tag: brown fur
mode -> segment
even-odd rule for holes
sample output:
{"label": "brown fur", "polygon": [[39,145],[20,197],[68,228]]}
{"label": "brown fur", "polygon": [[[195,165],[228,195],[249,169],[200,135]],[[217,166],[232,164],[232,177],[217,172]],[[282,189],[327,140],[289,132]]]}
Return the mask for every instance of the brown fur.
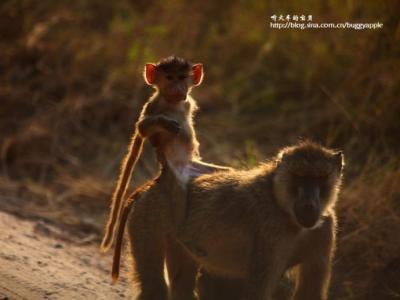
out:
{"label": "brown fur", "polygon": [[120,217],[119,224],[116,236],[112,268],[112,283],[115,284],[119,277],[121,251],[125,225],[129,214],[132,203],[138,199],[142,193],[146,192],[150,188],[155,184],[156,184],[159,177],[155,177],[154,179],[149,180],[142,185],[134,191],[124,204],[122,208]]}
{"label": "brown fur", "polygon": [[124,199],[133,171],[142,151],[144,140],[148,138],[156,150],[159,162],[163,165],[167,164],[176,173],[180,180],[187,181],[190,177],[212,172],[219,169],[229,169],[224,167],[201,162],[198,149],[199,145],[193,128],[193,114],[197,107],[195,102],[189,94],[193,85],[199,85],[203,77],[201,64],[193,65],[183,59],[175,57],[169,57],[162,60],[157,64],[146,64],[145,75],[146,82],[156,88],[156,92],[144,106],[135,127],[135,131],[130,144],[128,152],[123,162],[116,189],[113,194],[110,214],[105,233],[100,249],[104,252],[111,247],[119,224],[121,211],[124,206]]}
{"label": "brown fur", "polygon": [[[168,168],[163,171],[157,184],[142,195],[141,201],[134,202],[128,225],[131,252],[134,263],[133,273],[140,290],[136,298],[141,300],[166,299],[169,292],[169,299],[194,299],[195,278],[200,266],[204,271],[198,282],[199,299],[225,299],[229,291],[223,289],[235,287],[237,299],[269,299],[283,273],[293,267],[297,272],[294,300],[323,300],[327,298],[331,264],[335,243],[336,220],[334,209],[342,172],[342,155],[308,142],[282,150],[276,159],[249,171],[228,171],[198,177],[185,188]],[[170,284],[168,290],[163,275],[164,258],[166,260]],[[187,203],[182,199],[187,193]],[[296,166],[303,166],[303,171]]]}
{"label": "brown fur", "polygon": [[[180,131],[179,123],[183,129],[181,134],[180,140],[184,140],[184,143],[189,144],[191,154],[197,153],[198,143],[192,129],[192,116],[195,106],[193,101],[189,96],[188,101],[171,104],[165,98],[162,91],[166,82],[164,72],[157,72],[157,69],[164,69],[161,67],[167,65],[160,62],[152,73],[157,73],[157,79],[150,83],[145,73],[145,79],[150,85],[155,84],[156,92],[144,106],[141,113],[138,121],[135,126],[135,131],[127,154],[122,165],[121,171],[116,189],[113,195],[109,220],[106,228],[106,232],[100,250],[105,251],[112,245],[123,202],[132,174],[133,170],[142,150],[144,139],[149,138],[153,145],[155,145],[160,162],[165,163],[165,158],[163,156],[167,143],[171,143],[172,138],[176,138],[177,131]],[[178,61],[172,65],[180,66],[186,71],[186,64]]]}

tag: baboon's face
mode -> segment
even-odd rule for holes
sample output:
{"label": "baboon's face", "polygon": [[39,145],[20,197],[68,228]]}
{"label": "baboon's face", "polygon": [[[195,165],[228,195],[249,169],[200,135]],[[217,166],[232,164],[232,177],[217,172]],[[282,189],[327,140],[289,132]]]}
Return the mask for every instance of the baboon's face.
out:
{"label": "baboon's face", "polygon": [[314,227],[327,209],[335,202],[340,182],[342,167],[342,152],[336,153],[312,148],[314,149],[305,149],[292,153],[285,153],[282,157],[277,169],[274,181],[274,191],[278,201],[282,208],[289,213],[293,221],[297,224],[303,227],[308,228]]}
{"label": "baboon's face", "polygon": [[196,64],[192,65],[184,60],[173,59],[169,62],[157,65],[150,63],[146,63],[144,71],[144,76],[146,83],[155,87],[163,97],[169,104],[177,104],[182,101],[186,100],[188,94],[193,86],[197,86],[200,85],[203,77],[203,68],[202,64]]}
{"label": "baboon's face", "polygon": [[189,72],[185,70],[175,70],[170,72],[158,71],[156,77],[156,83],[161,95],[163,95],[166,100],[171,103],[177,103],[185,100],[190,89],[190,82],[191,80]]}
{"label": "baboon's face", "polygon": [[307,228],[312,227],[317,223],[322,213],[323,208],[325,208],[326,204],[330,201],[333,187],[328,176],[321,177],[301,176],[295,174],[291,174],[290,193],[290,197],[293,202],[292,208],[296,221],[302,226]]}

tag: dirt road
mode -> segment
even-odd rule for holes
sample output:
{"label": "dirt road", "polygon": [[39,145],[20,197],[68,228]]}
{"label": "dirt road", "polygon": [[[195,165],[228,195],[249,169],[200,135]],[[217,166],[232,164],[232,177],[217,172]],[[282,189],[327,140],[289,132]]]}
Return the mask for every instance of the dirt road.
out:
{"label": "dirt road", "polygon": [[101,255],[98,250],[97,243],[88,241],[84,246],[71,241],[70,237],[64,236],[62,231],[47,224],[39,221],[29,221],[20,219],[6,213],[0,212],[0,300],[12,300],[27,299],[31,300],[42,299],[75,299],[79,300],[104,299],[129,299],[129,295],[126,278],[122,278],[116,286],[110,285],[110,272],[111,260],[110,255]]}

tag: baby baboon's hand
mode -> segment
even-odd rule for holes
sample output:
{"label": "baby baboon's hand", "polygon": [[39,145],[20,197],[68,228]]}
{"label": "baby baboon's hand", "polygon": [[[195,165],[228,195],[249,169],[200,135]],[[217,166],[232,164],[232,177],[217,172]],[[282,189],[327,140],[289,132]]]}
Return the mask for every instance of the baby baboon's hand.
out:
{"label": "baby baboon's hand", "polygon": [[160,117],[160,123],[163,128],[169,132],[173,134],[178,134],[181,129],[181,128],[180,124],[176,121],[175,120],[164,117]]}

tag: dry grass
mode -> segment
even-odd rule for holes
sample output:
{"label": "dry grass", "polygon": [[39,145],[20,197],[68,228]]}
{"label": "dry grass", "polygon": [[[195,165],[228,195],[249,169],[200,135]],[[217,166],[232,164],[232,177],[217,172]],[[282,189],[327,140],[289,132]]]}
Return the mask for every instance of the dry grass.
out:
{"label": "dry grass", "polygon": [[[203,1],[178,1],[171,3],[121,0],[112,2],[91,0],[81,1],[25,1],[5,0],[0,6],[0,42],[0,187],[3,203],[0,207],[20,214],[41,216],[59,223],[82,227],[88,232],[99,232],[103,224],[109,200],[121,159],[139,109],[150,92],[145,86],[141,76],[142,64],[172,53],[205,63],[206,79],[203,86],[195,91],[201,110],[196,120],[204,159],[240,167],[248,167],[273,154],[281,147],[294,142],[300,137],[311,138],[331,147],[344,149],[347,163],[342,197],[338,206],[340,226],[338,248],[332,292],[333,299],[399,299],[400,239],[396,236],[400,230],[400,175],[399,171],[400,85],[400,30],[398,18],[399,4],[387,1],[367,4],[361,1],[311,3],[290,1],[285,6],[279,1],[226,1],[215,3]],[[312,13],[316,21],[384,22],[384,29],[377,31],[350,31],[330,30],[280,31],[269,29],[267,20],[271,14],[299,14]],[[148,148],[139,166],[138,182],[151,175],[157,166],[153,163],[152,150]]]}

